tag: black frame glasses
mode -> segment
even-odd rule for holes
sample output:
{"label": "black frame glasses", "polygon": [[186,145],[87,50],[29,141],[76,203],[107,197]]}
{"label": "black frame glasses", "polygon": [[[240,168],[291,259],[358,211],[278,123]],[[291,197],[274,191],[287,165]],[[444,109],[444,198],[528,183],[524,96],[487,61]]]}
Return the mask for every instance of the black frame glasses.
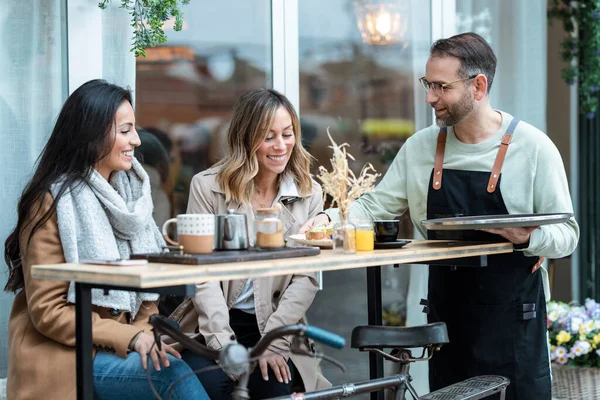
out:
{"label": "black frame glasses", "polygon": [[450,89],[449,86],[455,83],[462,82],[476,78],[480,74],[475,74],[469,77],[446,83],[432,82],[427,81],[424,76],[419,79],[419,81],[427,94],[428,90],[433,90],[434,94],[440,96],[444,95],[444,89]]}

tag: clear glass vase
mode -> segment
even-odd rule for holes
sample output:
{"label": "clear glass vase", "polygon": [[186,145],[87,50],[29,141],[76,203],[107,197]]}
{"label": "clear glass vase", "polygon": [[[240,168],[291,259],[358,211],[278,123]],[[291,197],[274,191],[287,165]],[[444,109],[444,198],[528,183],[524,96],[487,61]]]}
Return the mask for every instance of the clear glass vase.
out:
{"label": "clear glass vase", "polygon": [[347,254],[352,254],[356,253],[356,229],[355,225],[349,222],[344,222],[340,223],[336,223],[333,227],[333,248],[334,252],[342,253]]}

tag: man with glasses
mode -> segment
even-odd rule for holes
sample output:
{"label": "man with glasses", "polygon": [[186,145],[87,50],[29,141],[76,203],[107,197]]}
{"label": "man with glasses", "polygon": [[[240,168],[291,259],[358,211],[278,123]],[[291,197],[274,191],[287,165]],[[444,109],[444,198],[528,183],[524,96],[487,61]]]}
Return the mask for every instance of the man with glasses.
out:
{"label": "man with glasses", "polygon": [[[472,376],[490,374],[506,376],[511,380],[506,399],[531,400],[551,400],[549,359],[546,332],[546,301],[549,297],[548,277],[545,269],[539,269],[543,257],[560,258],[571,254],[577,245],[579,230],[574,218],[564,223],[539,227],[490,229],[483,231],[425,231],[420,222],[426,219],[456,216],[572,212],[572,204],[564,168],[559,152],[549,138],[536,128],[490,106],[489,95],[495,74],[496,58],[489,44],[477,34],[465,33],[435,42],[431,48],[425,76],[419,80],[427,93],[426,102],[434,108],[436,124],[414,134],[404,145],[375,191],[364,195],[352,204],[350,218],[391,219],[409,209],[414,224],[421,234],[431,239],[455,239],[475,241],[511,241],[514,245],[514,253],[488,257],[488,266],[484,268],[468,267],[430,266],[428,288],[429,322],[442,321],[447,325],[450,341],[430,360],[430,387],[435,390]],[[336,210],[331,209],[304,224],[301,231],[339,218]]]}

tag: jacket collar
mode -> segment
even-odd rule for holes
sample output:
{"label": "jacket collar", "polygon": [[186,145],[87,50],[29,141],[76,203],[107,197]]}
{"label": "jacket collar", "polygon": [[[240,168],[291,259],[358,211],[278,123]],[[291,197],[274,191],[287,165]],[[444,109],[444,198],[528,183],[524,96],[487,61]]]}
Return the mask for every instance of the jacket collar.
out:
{"label": "jacket collar", "polygon": [[[292,176],[288,174],[286,174],[280,184],[279,191],[276,198],[276,201],[295,198],[299,198],[310,197],[310,193],[306,195],[300,195],[300,194]],[[211,189],[215,193],[225,194],[224,190],[220,186],[215,184]],[[213,173],[217,173],[218,169],[215,168]],[[235,204],[239,206],[239,202]]]}

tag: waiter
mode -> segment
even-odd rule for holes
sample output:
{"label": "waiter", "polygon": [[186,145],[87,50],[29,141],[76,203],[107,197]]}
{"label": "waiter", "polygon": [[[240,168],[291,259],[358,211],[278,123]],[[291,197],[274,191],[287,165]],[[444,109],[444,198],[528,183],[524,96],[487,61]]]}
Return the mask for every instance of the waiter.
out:
{"label": "waiter", "polygon": [[[489,101],[496,65],[496,58],[489,44],[476,33],[465,33],[435,42],[431,48],[425,76],[419,81],[427,92],[426,100],[435,110],[436,124],[420,131],[407,140],[374,192],[364,195],[352,204],[350,218],[391,219],[410,209],[411,219],[421,234],[431,239],[508,240],[514,244],[514,253],[488,257],[488,268],[429,266],[429,322],[442,321],[447,325],[450,341],[430,361],[430,388],[435,390],[477,375],[493,374],[507,377],[511,380],[506,399],[527,400],[551,400],[551,386],[546,331],[546,301],[549,297],[547,271],[539,269],[540,257],[559,258],[572,254],[577,244],[580,231],[575,220],[540,227],[489,229],[485,231],[425,231],[421,224],[422,220],[442,217],[505,214],[562,213],[572,212],[572,203],[561,156],[551,140],[540,130],[504,112],[492,108]],[[338,218],[337,211],[331,209],[304,224],[300,232]]]}

